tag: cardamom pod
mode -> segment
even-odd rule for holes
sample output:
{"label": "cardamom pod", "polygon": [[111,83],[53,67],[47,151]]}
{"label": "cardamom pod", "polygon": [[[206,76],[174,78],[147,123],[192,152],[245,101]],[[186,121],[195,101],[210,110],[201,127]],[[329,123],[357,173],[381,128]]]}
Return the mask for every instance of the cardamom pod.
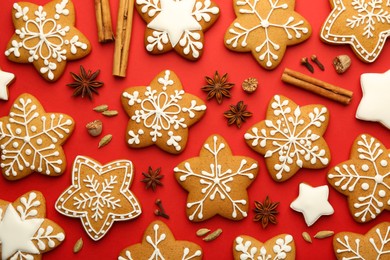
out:
{"label": "cardamom pod", "polygon": [[112,135],[110,134],[105,135],[102,139],[101,139],[99,143],[98,148],[100,148],[106,145],[111,141],[112,137]]}
{"label": "cardamom pod", "polygon": [[82,238],[79,238],[76,242],[73,248],[73,253],[78,253],[80,250],[81,252],[81,250],[83,246],[83,242]]}
{"label": "cardamom pod", "polygon": [[215,239],[221,235],[222,231],[223,230],[219,228],[219,229],[216,230],[208,235],[204,238],[202,239],[207,242],[215,240]]}
{"label": "cardamom pod", "polygon": [[98,112],[103,112],[107,110],[108,110],[108,105],[104,104],[102,105],[100,105],[92,109],[95,111]]}
{"label": "cardamom pod", "polygon": [[102,113],[104,116],[111,117],[118,115],[118,111],[116,110],[105,110],[107,111],[103,111]]}
{"label": "cardamom pod", "polygon": [[310,236],[307,232],[303,232],[302,235],[303,238],[306,242],[311,243],[312,243],[312,240]]}
{"label": "cardamom pod", "polygon": [[200,237],[205,235],[210,232],[210,229],[204,228],[200,228],[202,229],[197,230],[196,235]]}
{"label": "cardamom pod", "polygon": [[334,231],[330,231],[326,230],[327,231],[320,231],[314,235],[315,238],[320,239],[326,238],[331,236],[334,235]]}

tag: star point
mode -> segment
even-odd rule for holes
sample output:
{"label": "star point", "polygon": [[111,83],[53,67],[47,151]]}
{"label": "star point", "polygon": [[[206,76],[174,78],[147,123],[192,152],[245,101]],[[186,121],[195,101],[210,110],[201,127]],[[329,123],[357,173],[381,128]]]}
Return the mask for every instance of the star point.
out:
{"label": "star point", "polygon": [[8,100],[9,96],[8,87],[15,79],[15,75],[12,73],[6,72],[0,69],[0,99],[3,100]]}

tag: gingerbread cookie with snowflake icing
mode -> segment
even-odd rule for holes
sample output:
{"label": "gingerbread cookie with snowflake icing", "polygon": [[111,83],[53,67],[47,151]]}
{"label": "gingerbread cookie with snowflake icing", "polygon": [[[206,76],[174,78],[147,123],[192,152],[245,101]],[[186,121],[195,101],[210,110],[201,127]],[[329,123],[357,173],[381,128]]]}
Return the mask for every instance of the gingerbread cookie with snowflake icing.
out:
{"label": "gingerbread cookie with snowflake icing", "polygon": [[9,60],[19,63],[32,63],[41,76],[47,80],[52,82],[57,80],[64,72],[67,61],[79,59],[90,53],[91,46],[88,40],[78,29],[74,27],[75,21],[75,12],[73,4],[71,0],[54,0],[41,7],[27,2],[14,3],[12,11],[12,18],[15,29],[15,32],[8,44],[5,53]]}
{"label": "gingerbread cookie with snowflake icing", "polygon": [[226,47],[231,50],[237,52],[251,52],[256,61],[264,68],[270,70],[275,69],[281,62],[286,50],[287,46],[298,44],[308,39],[311,34],[311,26],[301,15],[294,11],[295,0],[234,0],[233,3],[235,13],[237,17],[231,24],[225,33],[224,42]]}
{"label": "gingerbread cookie with snowflake icing", "polygon": [[283,96],[275,95],[270,102],[267,111],[266,119],[254,125],[245,133],[244,137],[249,147],[264,156],[268,171],[274,180],[280,182],[286,181],[302,168],[314,169],[318,169],[326,167],[330,160],[330,152],[327,144],[325,140],[322,136],[326,130],[329,118],[329,113],[327,108],[322,105],[310,105],[302,107],[299,106],[291,100]]}
{"label": "gingerbread cookie with snowflake icing", "polygon": [[233,249],[233,260],[250,259],[275,259],[273,260],[289,259],[294,260],[296,253],[294,240],[292,236],[288,234],[281,234],[274,237],[264,243],[261,242],[252,237],[243,235],[238,237],[234,240]]}
{"label": "gingerbread cookie with snowflake icing", "polygon": [[173,71],[167,70],[158,74],[148,87],[132,87],[125,90],[122,95],[122,104],[130,118],[127,128],[127,132],[126,139],[129,146],[133,148],[140,148],[149,146],[155,144],[160,148],[170,153],[176,154],[182,152],[186,145],[188,137],[188,128],[193,124],[200,120],[206,109],[204,102],[197,97],[185,92],[179,79]]}
{"label": "gingerbread cookie with snowflake icing", "polygon": [[375,259],[382,260],[389,259],[390,249],[390,222],[382,222],[374,227],[370,230],[364,235],[356,233],[350,232],[341,232],[334,235],[333,242],[333,247],[334,253],[337,259]]}
{"label": "gingerbread cookie with snowflake icing", "polygon": [[24,259],[37,260],[42,258],[42,254],[51,250],[60,245],[65,238],[64,230],[56,223],[46,218],[46,204],[45,199],[41,193],[37,191],[30,191],[20,197],[12,203],[0,199],[0,249],[1,259]]}
{"label": "gingerbread cookie with snowflake icing", "polygon": [[76,218],[80,218],[83,225],[88,235],[95,241],[99,240],[105,236],[115,221],[124,221],[133,219],[137,217],[141,214],[141,208],[137,199],[129,189],[133,179],[133,166],[131,161],[127,160],[117,160],[104,165],[93,159],[83,156],[77,156],[74,162],[72,172],[72,183],[60,196],[57,200],[55,207],[58,212],[69,217]]}
{"label": "gingerbread cookie with snowflake icing", "polygon": [[351,46],[358,58],[365,62],[374,62],[379,56],[390,33],[390,1],[386,0],[381,1],[375,0],[330,0],[332,11],[325,21],[321,30],[321,40],[327,43],[338,45],[347,44]]}
{"label": "gingerbread cookie with snowflake icing", "polygon": [[117,260],[149,259],[167,259],[198,260],[202,259],[202,249],[196,244],[188,241],[176,240],[168,226],[161,221],[153,221],[146,229],[143,236],[142,242],[137,244],[132,245],[124,249],[120,254]]}
{"label": "gingerbread cookie with snowflake icing", "polygon": [[0,148],[1,152],[0,165],[4,177],[9,180],[17,180],[27,176],[33,172],[38,172],[45,175],[52,176],[59,176],[65,171],[66,165],[66,160],[62,145],[72,133],[74,128],[74,122],[72,118],[66,114],[54,113],[46,113],[39,101],[32,95],[26,93],[19,96],[15,101],[10,110],[9,116],[0,117]]}
{"label": "gingerbread cookie with snowflake icing", "polygon": [[376,218],[383,210],[390,210],[390,149],[388,149],[376,138],[367,134],[361,134],[355,141],[351,149],[350,160],[341,163],[330,170],[328,174],[328,182],[339,192],[348,197],[348,201],[349,209],[355,221],[363,223],[368,222]]}
{"label": "gingerbread cookie with snowflake icing", "polygon": [[247,189],[257,176],[258,170],[258,164],[254,159],[242,156],[233,156],[230,148],[227,142],[219,135],[211,135],[205,142],[200,152],[199,157],[194,157],[183,162],[174,168],[175,178],[182,187],[189,192],[187,199],[186,210],[189,220],[196,222],[204,221],[218,214],[223,217],[234,220],[240,220],[246,217],[248,212],[248,198]]}
{"label": "gingerbread cookie with snowflake icing", "polygon": [[219,8],[215,3],[209,0],[188,0],[184,1],[178,0],[136,0],[136,7],[143,20],[148,24],[145,33],[145,47],[148,52],[154,54],[161,54],[169,51],[173,49],[184,58],[191,60],[195,60],[199,59],[203,52],[204,48],[204,32],[216,21],[219,16]]}

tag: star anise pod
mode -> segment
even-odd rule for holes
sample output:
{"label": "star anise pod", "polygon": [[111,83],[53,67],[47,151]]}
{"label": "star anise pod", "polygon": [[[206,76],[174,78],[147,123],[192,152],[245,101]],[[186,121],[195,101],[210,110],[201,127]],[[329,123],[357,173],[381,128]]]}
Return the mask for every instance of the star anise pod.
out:
{"label": "star anise pod", "polygon": [[80,94],[83,99],[85,95],[89,97],[88,98],[92,100],[92,97],[93,93],[98,94],[97,88],[100,88],[104,83],[99,81],[95,81],[100,72],[100,70],[98,70],[92,73],[93,72],[89,69],[87,73],[84,68],[81,64],[80,66],[80,73],[78,74],[71,72],[70,73],[74,80],[74,82],[66,85],[73,88],[74,88],[73,96],[80,96]]}
{"label": "star anise pod", "polygon": [[151,166],[148,167],[148,172],[146,173],[142,172],[142,174],[144,177],[143,181],[142,179],[141,181],[145,183],[146,183],[145,189],[151,188],[154,192],[157,186],[158,185],[162,186],[162,182],[160,181],[164,176],[165,175],[160,175],[161,168],[157,168],[156,170],[153,170]]}
{"label": "star anise pod", "polygon": [[255,209],[254,207],[255,216],[253,220],[261,222],[263,229],[266,228],[269,223],[270,222],[274,224],[277,224],[276,216],[275,215],[279,213],[276,209],[279,204],[279,202],[272,202],[270,201],[268,196],[267,196],[264,202],[261,202],[255,201]]}
{"label": "star anise pod", "polygon": [[234,124],[235,123],[239,129],[241,127],[242,123],[246,121],[246,117],[247,118],[252,116],[252,112],[246,111],[247,104],[246,106],[243,101],[240,101],[236,104],[238,105],[229,105],[230,109],[224,112],[224,116],[228,119],[228,125]]}
{"label": "star anise pod", "polygon": [[202,87],[202,90],[208,93],[207,96],[207,100],[211,99],[211,98],[215,97],[218,103],[221,104],[222,102],[223,97],[231,98],[230,91],[230,90],[234,85],[234,84],[227,81],[228,74],[226,72],[221,78],[220,76],[217,71],[216,71],[213,78],[206,76],[205,79],[208,84],[207,86]]}

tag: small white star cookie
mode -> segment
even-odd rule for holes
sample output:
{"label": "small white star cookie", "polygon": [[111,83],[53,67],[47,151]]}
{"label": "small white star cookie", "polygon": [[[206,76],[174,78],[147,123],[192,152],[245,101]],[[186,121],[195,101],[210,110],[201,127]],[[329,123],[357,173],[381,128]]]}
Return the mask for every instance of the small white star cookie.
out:
{"label": "small white star cookie", "polygon": [[8,86],[15,80],[15,75],[12,73],[6,72],[0,69],[0,99],[3,100],[8,100],[9,96]]}

